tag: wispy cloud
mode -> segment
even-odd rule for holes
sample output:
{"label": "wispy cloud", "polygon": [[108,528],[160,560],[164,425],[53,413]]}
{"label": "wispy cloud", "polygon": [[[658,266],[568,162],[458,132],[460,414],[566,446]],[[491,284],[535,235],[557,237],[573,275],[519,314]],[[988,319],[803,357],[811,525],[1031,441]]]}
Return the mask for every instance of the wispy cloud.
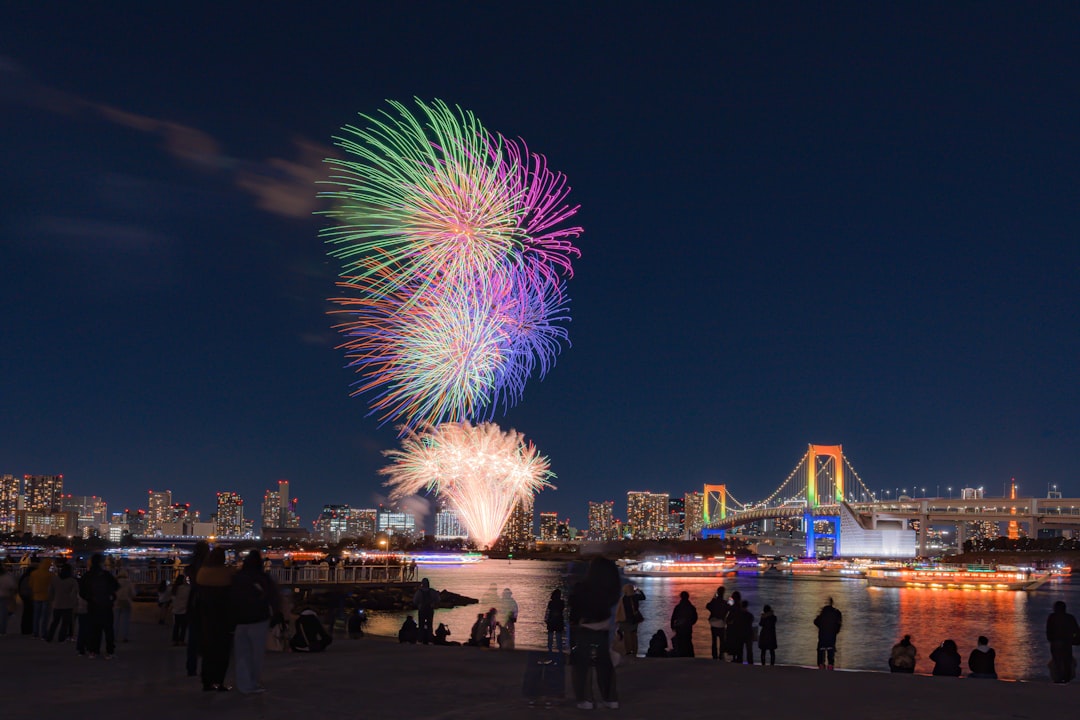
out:
{"label": "wispy cloud", "polygon": [[229,173],[236,187],[249,194],[258,208],[273,214],[294,219],[308,218],[318,206],[315,182],[324,175],[321,160],[335,154],[331,147],[300,137],[294,139],[291,157],[269,157],[259,161],[244,160],[227,155],[218,141],[210,134],[196,127],[166,119],[148,116],[51,88],[35,80],[25,69],[12,59],[0,55],[0,102],[16,103],[66,115],[89,114],[113,124],[160,138],[164,152],[186,165],[203,171]]}

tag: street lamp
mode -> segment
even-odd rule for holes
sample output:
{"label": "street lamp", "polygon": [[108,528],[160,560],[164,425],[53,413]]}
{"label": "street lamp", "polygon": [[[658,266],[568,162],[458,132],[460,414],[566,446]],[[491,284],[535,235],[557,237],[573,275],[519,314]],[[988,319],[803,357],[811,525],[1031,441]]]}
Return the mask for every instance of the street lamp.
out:
{"label": "street lamp", "polygon": [[952,499],[952,487],[948,487],[947,490],[949,494],[949,499]]}

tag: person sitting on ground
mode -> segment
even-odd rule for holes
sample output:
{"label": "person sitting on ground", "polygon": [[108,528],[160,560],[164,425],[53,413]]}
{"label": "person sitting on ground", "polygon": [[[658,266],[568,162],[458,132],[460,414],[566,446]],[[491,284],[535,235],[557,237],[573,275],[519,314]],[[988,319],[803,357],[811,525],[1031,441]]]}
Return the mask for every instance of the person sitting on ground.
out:
{"label": "person sitting on ground", "polygon": [[646,654],[646,658],[664,658],[669,657],[667,636],[662,629],[658,629],[650,639]]}
{"label": "person sitting on ground", "polygon": [[477,618],[470,630],[470,635],[469,640],[465,644],[469,646],[480,647],[487,647],[489,643],[487,637],[487,621],[484,613],[478,613]]}
{"label": "person sitting on ground", "polygon": [[905,635],[897,644],[892,647],[891,654],[888,663],[891,672],[896,673],[914,673],[916,661],[917,653],[916,647],[910,642],[910,635]]}
{"label": "person sitting on ground", "polygon": [[930,654],[930,660],[935,663],[932,674],[938,676],[961,677],[961,657],[958,651],[956,643],[952,639],[947,639]]}
{"label": "person sitting on ground", "polygon": [[407,616],[400,629],[398,635],[399,643],[403,643],[416,644],[419,636],[419,628],[412,615]]}
{"label": "person sitting on ground", "polygon": [[995,650],[989,647],[988,637],[980,636],[976,647],[970,654],[968,659],[969,673],[968,678],[997,679],[995,664]]}
{"label": "person sitting on ground", "polygon": [[455,641],[448,641],[448,636],[452,634],[448,626],[442,623],[440,623],[437,627],[434,634],[434,645],[453,646],[460,646],[462,643]]}
{"label": "person sitting on ground", "polygon": [[296,631],[289,644],[295,652],[321,652],[332,643],[332,638],[323,626],[314,610],[306,608],[298,616],[295,623]]}
{"label": "person sitting on ground", "polygon": [[346,622],[346,628],[349,639],[358,639],[364,637],[363,627],[367,620],[365,613],[363,608],[357,607],[349,615]]}

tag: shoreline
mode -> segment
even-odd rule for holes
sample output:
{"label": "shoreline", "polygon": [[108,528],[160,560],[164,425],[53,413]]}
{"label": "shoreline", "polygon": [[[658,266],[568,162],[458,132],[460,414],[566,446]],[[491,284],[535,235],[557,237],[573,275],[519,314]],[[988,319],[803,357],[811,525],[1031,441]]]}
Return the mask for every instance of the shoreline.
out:
{"label": "shoreline", "polygon": [[[115,660],[79,658],[70,643],[48,643],[18,634],[0,638],[0,683],[5,699],[5,717],[15,720],[61,717],[70,713],[135,711],[153,705],[154,720],[187,720],[192,716],[280,719],[333,714],[373,717],[384,713],[395,717],[482,720],[543,714],[544,718],[582,716],[570,696],[547,707],[529,708],[521,692],[527,652],[523,647],[513,651],[398,644],[395,639],[369,635],[354,641],[337,635],[327,652],[316,654],[267,652],[263,676],[266,694],[202,693],[200,680],[184,675],[184,649],[169,646],[167,627],[152,621],[154,607],[137,609],[132,642],[119,645]],[[1049,717],[1080,700],[1080,682],[1057,686],[1049,682],[971,680],[859,670],[822,671],[797,665],[748,666],[702,658],[634,659],[620,664],[615,673],[623,718],[699,717],[719,711],[757,713],[774,720],[805,720],[807,713],[844,711],[849,717],[910,720],[913,713],[928,720],[973,716],[992,719]]]}

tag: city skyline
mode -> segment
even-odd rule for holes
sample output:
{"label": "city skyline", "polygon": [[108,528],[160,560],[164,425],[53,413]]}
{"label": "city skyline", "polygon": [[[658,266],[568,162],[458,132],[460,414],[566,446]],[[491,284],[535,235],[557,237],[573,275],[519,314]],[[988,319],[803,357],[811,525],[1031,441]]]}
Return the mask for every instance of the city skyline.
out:
{"label": "city skyline", "polygon": [[1054,484],[1067,496],[1080,495],[1074,470],[1080,439],[1077,302],[1080,296],[1077,189],[1080,29],[1067,5],[997,6],[961,2],[942,7],[769,5],[553,4],[531,9],[527,23],[516,6],[465,8],[421,4],[330,8],[215,6],[179,16],[155,5],[121,9],[10,4],[0,9],[0,27],[10,28],[0,60],[1,149],[11,170],[0,179],[7,211],[0,223],[4,354],[0,355],[0,392],[8,419],[0,436],[0,474],[63,474],[73,491],[140,508],[147,488],[167,488],[206,511],[217,490],[238,491],[252,507],[283,478],[299,489],[305,519],[317,512],[303,497],[370,508],[386,498],[378,472],[399,436],[355,397],[328,311],[337,270],[320,238],[318,187],[340,128],[397,100],[458,103],[510,138],[525,138],[568,178],[583,234],[570,283],[570,342],[542,382],[532,377],[519,404],[495,420],[519,431],[550,459],[557,491],[540,493],[535,507],[584,524],[586,503],[637,488],[672,492],[724,483],[743,500],[766,496],[782,482],[809,443],[841,444],[871,489],[983,486],[995,493],[1013,478],[1032,495]]}

